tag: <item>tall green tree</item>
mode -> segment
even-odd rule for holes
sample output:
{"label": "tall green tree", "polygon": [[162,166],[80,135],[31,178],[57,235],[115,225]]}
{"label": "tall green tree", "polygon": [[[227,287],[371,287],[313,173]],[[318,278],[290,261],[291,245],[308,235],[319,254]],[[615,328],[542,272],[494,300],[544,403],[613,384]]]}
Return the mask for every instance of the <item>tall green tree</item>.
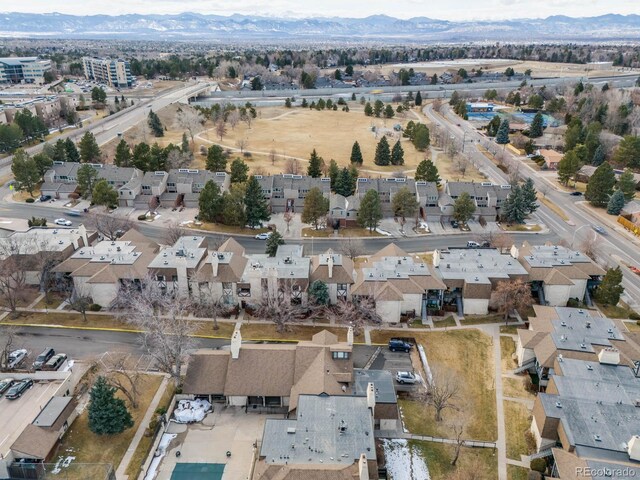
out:
{"label": "tall green tree", "polygon": [[430,159],[426,159],[420,162],[416,170],[415,179],[418,180],[436,183],[439,187],[441,181],[438,170],[434,163]]}
{"label": "tall green tree", "polygon": [[164,128],[159,117],[153,110],[150,110],[148,116],[147,122],[152,132],[155,137],[164,137]]}
{"label": "tall green tree", "polygon": [[320,189],[316,187],[310,189],[305,198],[303,211],[301,217],[302,222],[312,224],[317,231],[320,220],[327,215],[329,208],[329,200],[324,197]]}
{"label": "tall green tree", "polygon": [[391,154],[388,142],[387,141],[386,136],[383,136],[376,146],[376,149],[374,161],[375,164],[381,166],[386,166],[390,164],[391,160]]}
{"label": "tall green tree", "polygon": [[269,236],[266,241],[265,248],[265,253],[270,257],[275,257],[277,253],[277,250],[280,245],[284,245],[285,243],[283,236],[275,229]]}
{"label": "tall green tree", "polygon": [[207,170],[214,172],[222,172],[226,171],[228,157],[224,149],[219,145],[215,144],[210,146],[207,152],[207,156],[206,165]]}
{"label": "tall green tree", "polygon": [[108,208],[109,207],[117,204],[118,194],[114,188],[107,181],[103,179],[98,181],[93,188],[92,193],[92,200],[95,205],[100,205]]}
{"label": "tall green tree", "polygon": [[418,151],[423,151],[430,146],[430,133],[428,128],[425,124],[419,123],[414,126],[413,135],[411,139],[413,144]]}
{"label": "tall green tree", "polygon": [[32,156],[37,168],[38,173],[42,178],[48,169],[49,170],[53,164],[52,160],[47,153],[44,150]]}
{"label": "tall green tree", "polygon": [[230,183],[242,183],[246,182],[248,178],[249,167],[241,158],[237,158],[231,163],[230,172]]}
{"label": "tall green tree", "polygon": [[251,228],[255,228],[264,221],[268,221],[271,217],[269,211],[268,205],[264,197],[261,186],[256,178],[252,174],[247,183],[245,197],[245,211],[247,219],[247,223]]}
{"label": "tall green tree", "polygon": [[566,186],[568,185],[570,180],[575,180],[575,177],[581,167],[580,161],[575,151],[571,150],[571,151],[566,152],[558,164],[558,179],[560,183]]}
{"label": "tall green tree", "polygon": [[624,207],[625,203],[625,197],[623,192],[618,189],[613,194],[610,198],[607,207],[607,213],[611,215],[619,215]]}
{"label": "tall green tree", "polygon": [[472,217],[475,212],[476,208],[475,203],[467,192],[463,192],[454,202],[453,218],[457,221],[461,223],[465,223],[469,221]]}
{"label": "tall green tree", "polygon": [[624,167],[631,168],[640,168],[640,136],[627,135],[622,140],[615,151],[612,160],[614,164]]}
{"label": "tall green tree", "polygon": [[244,204],[245,190],[245,185],[242,183],[231,184],[231,185],[229,190],[223,193],[222,198],[222,223],[226,225],[237,226],[242,227],[246,225],[246,217]]}
{"label": "tall green tree", "polygon": [[318,305],[328,305],[330,301],[329,289],[326,283],[321,280],[315,280],[309,287],[308,295],[310,299],[313,304]]}
{"label": "tall green tree", "polygon": [[81,159],[80,154],[76,145],[70,138],[65,139],[66,161],[71,162],[80,162]]}
{"label": "tall green tree", "polygon": [[354,192],[352,177],[351,172],[346,167],[341,170],[337,179],[335,189],[335,193],[339,194],[345,197],[351,196]]}
{"label": "tall green tree", "polygon": [[128,143],[123,139],[117,145],[115,154],[114,159],[114,164],[119,167],[131,167],[131,150]]}
{"label": "tall green tree", "polygon": [[98,176],[98,171],[92,166],[88,164],[84,164],[79,166],[77,173],[78,189],[79,187],[80,195],[84,198],[88,198],[92,194],[94,186],[97,182]]}
{"label": "tall green tree", "polygon": [[509,137],[509,120],[505,118],[501,122],[496,135],[496,143],[501,144],[507,144],[510,142]]}
{"label": "tall green tree", "polygon": [[100,161],[101,153],[100,149],[93,133],[87,131],[82,137],[79,143],[79,147],[80,157],[83,163],[97,163]]}
{"label": "tall green tree", "polygon": [[143,172],[150,171],[151,155],[151,148],[148,144],[144,142],[140,142],[134,146],[132,154],[132,166],[139,169],[143,171]]}
{"label": "tall green tree", "polygon": [[163,171],[167,169],[166,166],[169,149],[165,149],[159,146],[158,143],[154,142],[150,149],[149,154],[149,165],[148,167],[149,171]]}
{"label": "tall green tree", "polygon": [[373,111],[374,115],[379,118],[381,115],[383,111],[384,105],[382,101],[378,99],[374,102]]}
{"label": "tall green tree", "polygon": [[522,199],[527,214],[530,214],[534,212],[538,209],[537,194],[532,178],[528,177],[525,181],[521,187]]}
{"label": "tall green tree", "polygon": [[108,384],[107,380],[103,376],[99,376],[93,386],[90,392],[90,400],[88,406],[88,420],[89,428],[94,434],[101,435],[116,435],[133,426],[134,422],[123,400],[115,396],[116,388]]}
{"label": "tall green tree", "polygon": [[33,197],[33,193],[37,185],[41,178],[35,160],[31,157],[22,149],[19,149],[14,153],[12,162],[11,169],[15,179],[15,188],[20,191],[27,191],[31,197]]}
{"label": "tall green tree", "polygon": [[404,151],[401,145],[399,139],[394,145],[391,152],[391,165],[404,165]]}
{"label": "tall green tree", "polygon": [[422,104],[422,97],[420,91],[418,91],[415,98],[415,105],[417,106],[421,106]]}
{"label": "tall green tree", "polygon": [[514,223],[516,224],[520,224],[524,223],[529,210],[522,188],[518,184],[512,188],[511,192],[505,201],[502,208],[502,216],[505,221],[510,224]]}
{"label": "tall green tree", "polygon": [[107,97],[106,93],[102,88],[98,87],[93,87],[91,91],[91,100],[96,103],[100,103],[104,104],[106,101],[106,97]]}
{"label": "tall green tree", "polygon": [[543,126],[544,120],[543,116],[541,112],[537,112],[533,119],[529,129],[529,138],[540,138],[543,134]]}
{"label": "tall green tree", "polygon": [[583,125],[581,120],[576,117],[571,119],[565,132],[564,138],[565,142],[564,151],[567,152],[575,148],[579,144],[584,143],[584,137],[585,133],[583,129]]}
{"label": "tall green tree", "polygon": [[33,114],[30,110],[25,108],[15,113],[13,123],[18,126],[22,130],[24,137],[28,140],[40,139],[41,141],[48,134],[48,130],[45,124],[38,116]]}
{"label": "tall green tree", "polygon": [[24,134],[21,128],[17,125],[12,123],[13,124],[0,124],[0,152],[11,152],[18,148],[24,142]]}
{"label": "tall green tree", "polygon": [[392,205],[394,216],[398,218],[401,226],[401,232],[404,232],[404,228],[407,218],[412,218],[416,216],[419,206],[418,202],[414,193],[410,191],[408,187],[401,187],[395,194],[392,199]]}
{"label": "tall green tree", "polygon": [[501,124],[500,116],[496,115],[490,120],[486,128],[487,131],[487,135],[491,137],[495,137]]}
{"label": "tall green tree", "polygon": [[626,169],[620,176],[618,180],[617,186],[619,190],[621,190],[624,195],[625,202],[631,201],[635,197],[637,184],[635,179],[634,172],[630,169]]}
{"label": "tall green tree", "polygon": [[65,140],[59,138],[55,143],[52,158],[53,161],[66,162],[67,160],[67,156],[66,145]]}
{"label": "tall green tree", "polygon": [[603,208],[607,206],[610,197],[613,193],[613,189],[616,183],[615,174],[611,166],[607,161],[597,168],[589,180],[585,194],[585,199],[591,203],[595,207]]}
{"label": "tall green tree", "polygon": [[352,147],[351,155],[350,157],[350,161],[352,164],[361,165],[363,164],[363,157],[361,151],[361,149],[359,144],[356,140]]}
{"label": "tall green tree", "polygon": [[322,158],[317,153],[315,147],[310,155],[309,165],[308,166],[307,173],[310,177],[317,178],[321,177],[322,173],[322,169],[324,162]]}
{"label": "tall green tree", "polygon": [[340,169],[337,163],[334,159],[331,159],[329,164],[328,171],[328,175],[331,180],[331,190],[335,192],[338,179],[340,173]]}
{"label": "tall green tree", "polygon": [[206,222],[215,222],[220,219],[222,212],[222,198],[219,187],[213,180],[209,180],[205,185],[199,196],[199,219]]}
{"label": "tall green tree", "polygon": [[600,285],[599,285],[595,296],[597,301],[605,305],[616,306],[619,302],[621,296],[624,291],[622,284],[623,275],[619,265],[615,268],[609,268],[606,273]]}
{"label": "tall green tree", "polygon": [[357,216],[357,220],[359,225],[364,228],[368,228],[370,231],[374,231],[378,226],[379,223],[383,216],[382,212],[382,208],[379,196],[377,190],[370,189],[365,194],[361,201]]}
{"label": "tall green tree", "polygon": [[394,117],[395,113],[392,105],[391,104],[387,104],[385,107],[384,112],[384,117],[388,119],[390,119]]}
{"label": "tall green tree", "polygon": [[373,109],[369,101],[365,105],[364,110],[364,114],[367,116],[372,116],[373,114]]}
{"label": "tall green tree", "polygon": [[592,158],[591,163],[594,166],[599,166],[605,161],[606,157],[604,148],[602,145],[598,145],[596,149]]}
{"label": "tall green tree", "polygon": [[586,163],[592,162],[595,155],[596,150],[601,146],[600,138],[602,127],[600,123],[595,121],[588,124],[585,130],[584,143],[585,147],[587,150],[585,162]]}
{"label": "tall green tree", "polygon": [[181,150],[182,153],[192,155],[192,153],[189,142],[186,132],[183,132],[180,150]]}

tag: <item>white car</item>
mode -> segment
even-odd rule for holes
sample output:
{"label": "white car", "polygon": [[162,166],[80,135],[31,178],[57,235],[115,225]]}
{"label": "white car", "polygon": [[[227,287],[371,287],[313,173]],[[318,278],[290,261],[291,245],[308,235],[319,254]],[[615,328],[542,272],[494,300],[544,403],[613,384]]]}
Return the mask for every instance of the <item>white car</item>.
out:
{"label": "white car", "polygon": [[26,349],[19,349],[14,351],[9,354],[8,363],[8,368],[11,369],[15,368],[21,364],[27,356],[28,353]]}
{"label": "white car", "polygon": [[265,233],[260,233],[255,236],[255,239],[262,240],[266,240],[270,237],[271,233],[269,232],[263,232]]}
{"label": "white car", "polygon": [[414,384],[418,382],[416,375],[410,372],[404,371],[398,371],[395,377],[397,382],[401,384]]}
{"label": "white car", "polygon": [[54,221],[55,224],[57,225],[69,227],[72,226],[72,222],[68,220],[63,218],[59,218]]}

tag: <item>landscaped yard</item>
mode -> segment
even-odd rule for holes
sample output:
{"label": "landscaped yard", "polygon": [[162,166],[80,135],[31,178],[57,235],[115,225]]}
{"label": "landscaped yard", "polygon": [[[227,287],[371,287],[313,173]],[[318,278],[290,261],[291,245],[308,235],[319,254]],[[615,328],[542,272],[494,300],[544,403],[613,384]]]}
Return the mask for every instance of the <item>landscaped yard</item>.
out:
{"label": "landscaped yard", "polygon": [[526,406],[520,403],[511,401],[504,401],[504,408],[506,435],[507,457],[516,460],[520,460],[520,455],[529,455],[532,451],[527,439],[532,417],[530,412]]}
{"label": "landscaped yard", "polygon": [[514,340],[510,337],[505,336],[501,336],[500,339],[501,356],[502,362],[502,371],[505,372],[509,370],[515,369],[517,366],[517,362],[513,359],[513,355],[515,352],[515,344]]}
{"label": "landscaped yard", "polygon": [[487,315],[469,315],[460,320],[462,325],[472,325],[489,324],[502,322],[503,324],[505,323],[504,319],[502,315],[494,314]]}
{"label": "landscaped yard", "polygon": [[[277,333],[275,324],[259,323],[246,322],[242,324],[241,330],[242,340],[272,340],[287,341],[310,340],[313,335],[323,330],[327,330],[337,335],[339,340],[344,342],[347,338],[347,328],[341,327],[320,325],[316,326],[300,325],[291,325],[288,330],[282,333]],[[355,342],[364,342],[364,336],[361,334],[353,337]]]}
{"label": "landscaped yard", "polygon": [[454,454],[455,446],[430,442],[416,441],[412,441],[409,443],[419,449],[423,457],[426,461],[431,480],[448,480],[453,473],[457,470],[476,473],[478,479],[494,479],[498,478],[497,467],[497,457],[493,449],[489,448],[476,448],[462,447],[456,467],[451,466],[451,460]]}
{"label": "landscaped yard", "polygon": [[500,328],[500,333],[503,334],[517,334],[518,326],[516,325],[501,325]]}
{"label": "landscaped yard", "polygon": [[528,480],[528,474],[529,470],[525,468],[514,465],[507,465],[507,478],[510,480]]}
{"label": "landscaped yard", "polygon": [[[138,409],[129,409],[135,423],[133,427],[116,436],[100,436],[90,432],[88,424],[88,409],[84,410],[82,414],[76,419],[62,439],[58,448],[58,455],[65,456],[75,456],[74,463],[107,463],[112,465],[115,470],[118,466],[128,447],[142,419],[162,380],[162,376],[152,375],[141,376],[139,388],[140,393]],[[66,476],[63,478],[72,478]]]}
{"label": "landscaped yard", "polygon": [[[365,228],[349,227],[351,228],[341,228],[337,230],[337,236],[344,237],[379,237],[383,235],[379,233]],[[303,237],[326,238],[334,236],[334,229],[330,228],[319,229],[317,230],[313,227],[304,227],[301,232]]]}
{"label": "landscaped yard", "polygon": [[525,388],[525,385],[529,377],[524,375],[522,378],[517,378],[503,377],[503,397],[520,398],[534,400],[536,396]]}
{"label": "landscaped yard", "polygon": [[442,319],[438,319],[434,318],[433,320],[434,324],[434,328],[451,327],[456,325],[455,318],[451,315],[448,316]]}
{"label": "landscaped yard", "polygon": [[[478,440],[495,441],[497,436],[494,376],[493,349],[491,338],[478,330],[467,330],[435,331],[414,334],[415,340],[424,346],[431,369],[438,372],[449,373],[459,382],[460,390],[454,403],[463,408],[467,416],[464,438]],[[449,408],[443,412],[443,419],[436,423],[434,408],[419,400],[403,398],[400,402],[406,427],[410,432],[418,434],[448,437],[452,436],[451,423],[459,413]],[[400,332],[372,332],[372,338],[375,342],[386,343],[390,337],[398,336]]]}
{"label": "landscaped yard", "polygon": [[61,303],[65,300],[67,296],[58,292],[50,292],[48,296],[43,297],[33,308],[38,309],[55,309],[59,307]]}
{"label": "landscaped yard", "polygon": [[601,311],[603,315],[609,318],[622,319],[628,319],[630,314],[631,314],[631,310],[627,307],[618,305],[619,306],[603,305],[596,302],[597,307]]}
{"label": "landscaped yard", "polygon": [[624,322],[625,327],[630,331],[633,332],[639,332],[640,330],[640,325],[635,321],[630,321],[628,322]]}

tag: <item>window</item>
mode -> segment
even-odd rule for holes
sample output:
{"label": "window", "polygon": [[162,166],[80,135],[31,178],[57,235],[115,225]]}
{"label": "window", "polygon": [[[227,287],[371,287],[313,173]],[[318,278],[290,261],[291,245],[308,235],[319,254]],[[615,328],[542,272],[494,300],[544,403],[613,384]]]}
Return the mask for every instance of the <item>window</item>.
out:
{"label": "window", "polygon": [[176,275],[172,275],[172,282],[177,282],[178,280],[178,276]]}
{"label": "window", "polygon": [[156,280],[160,282],[164,282],[166,279],[164,275],[156,275]]}
{"label": "window", "polygon": [[335,359],[348,359],[350,355],[349,352],[341,351],[336,351],[332,352],[332,358]]}
{"label": "window", "polygon": [[151,189],[152,188],[148,185],[142,185],[142,190],[145,191],[150,191]]}

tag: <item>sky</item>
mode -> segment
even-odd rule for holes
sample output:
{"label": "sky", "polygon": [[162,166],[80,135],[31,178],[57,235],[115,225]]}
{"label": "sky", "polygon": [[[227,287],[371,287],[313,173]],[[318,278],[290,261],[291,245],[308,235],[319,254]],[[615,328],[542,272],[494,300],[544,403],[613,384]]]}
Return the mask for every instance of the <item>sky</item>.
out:
{"label": "sky", "polygon": [[243,1],[233,0],[108,0],[65,0],[61,2],[51,2],[47,0],[25,0],[18,2],[11,0],[0,0],[0,12],[49,13],[53,11],[75,15],[107,14],[112,15],[132,13],[176,14],[186,11],[207,14],[230,15],[234,13],[256,15],[294,17],[298,18],[316,16],[363,17],[376,14],[384,14],[400,18],[408,18],[418,16],[449,20],[475,20],[521,18],[536,18],[554,15],[566,15],[576,17],[593,16],[611,13],[625,14],[640,13],[640,6],[638,0],[434,0],[322,0],[318,1],[304,0],[247,0]]}

